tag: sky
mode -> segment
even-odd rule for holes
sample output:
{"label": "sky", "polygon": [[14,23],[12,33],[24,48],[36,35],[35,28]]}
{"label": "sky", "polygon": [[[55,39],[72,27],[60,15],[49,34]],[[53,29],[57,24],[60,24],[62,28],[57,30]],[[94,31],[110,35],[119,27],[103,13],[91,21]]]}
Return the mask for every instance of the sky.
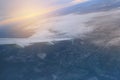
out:
{"label": "sky", "polygon": [[41,0],[11,0],[13,1],[7,0],[0,0],[0,11],[1,9],[0,14],[0,25],[8,24],[11,23],[20,22],[20,21],[29,19],[40,16],[41,15],[45,14],[49,12],[51,12],[55,10],[69,6],[85,1],[86,0],[48,0],[50,1],[43,0],[45,1]]}
{"label": "sky", "polygon": [[[105,46],[103,47],[114,46],[119,46],[120,42],[120,38],[119,36],[120,32],[119,23],[120,17],[119,19],[120,11],[120,0],[73,0],[50,0],[49,2],[38,0],[25,0],[27,1],[21,0],[14,0],[11,2],[10,2],[7,0],[1,0],[0,3],[1,12],[0,13],[1,18],[0,21],[0,30],[5,30],[3,31],[9,32],[10,29],[16,30],[16,33],[12,33],[16,35],[19,30],[20,34],[26,35],[24,34],[31,34],[28,32],[33,32],[31,36],[27,37],[27,39],[32,39],[30,40],[39,39],[45,40],[49,38],[53,39],[54,37],[61,38],[65,37],[78,38],[83,39],[81,40],[86,41],[99,46]],[[47,14],[52,13],[56,13],[50,16],[52,17],[44,17],[46,13]],[[58,14],[60,13],[60,15],[55,15],[55,14],[59,13]],[[23,30],[23,32],[20,31]]]}
{"label": "sky", "polygon": [[15,16],[15,17],[19,15],[28,15],[29,12],[39,12],[39,14],[44,14],[44,13],[46,9],[46,13],[48,9],[52,11],[52,10],[62,8],[68,6],[69,6],[82,2],[86,1],[84,0],[48,0],[50,1],[42,0],[11,0],[13,1],[7,0],[0,0],[0,8],[1,12],[0,10],[0,15],[2,18],[6,17],[10,17]]}
{"label": "sky", "polygon": [[[30,26],[29,28],[29,25],[34,23],[38,21],[38,17],[40,22],[41,19],[44,19],[40,17],[45,17],[43,15],[47,14],[56,10],[63,9],[61,8],[67,7],[83,2],[87,1],[85,0],[48,0],[50,1],[44,0],[11,0],[13,1],[7,0],[0,0],[0,34],[3,34],[3,30],[4,30],[4,34],[9,37],[9,36],[13,35],[14,38],[13,32],[17,32],[15,37],[20,35],[21,36],[27,35],[29,36],[33,34],[35,28]],[[5,35],[0,35],[1,36],[3,37]],[[24,33],[25,33],[26,31],[26,34],[21,34]]]}

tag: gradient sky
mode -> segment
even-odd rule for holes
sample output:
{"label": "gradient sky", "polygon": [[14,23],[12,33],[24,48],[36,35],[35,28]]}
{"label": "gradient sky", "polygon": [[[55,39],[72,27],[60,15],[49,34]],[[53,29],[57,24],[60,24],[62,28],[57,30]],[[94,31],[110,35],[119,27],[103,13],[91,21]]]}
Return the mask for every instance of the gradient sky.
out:
{"label": "gradient sky", "polygon": [[86,0],[51,0],[47,1],[43,0],[45,1],[41,0],[11,0],[13,1],[7,0],[0,0],[0,11],[1,9],[0,14],[0,26],[3,25],[17,23],[21,22],[20,23],[22,22],[20,21],[26,22],[26,19],[28,23],[31,18],[32,20],[39,16],[40,18],[40,15],[44,15],[45,14],[53,11],[59,9],[73,5],[84,1]]}
{"label": "gradient sky", "polygon": [[37,12],[37,10],[41,11],[45,9],[49,9],[53,8],[51,9],[55,8],[59,8],[72,5],[78,3],[82,1],[85,1],[83,0],[48,0],[50,1],[42,0],[11,0],[13,1],[7,0],[0,0],[0,11],[1,9],[0,13],[0,17],[3,18],[7,17],[11,17],[12,14],[12,16],[17,14],[13,13],[15,12],[19,12],[19,10],[22,11],[24,11],[24,9],[27,10],[27,9],[36,10]]}
{"label": "gradient sky", "polygon": [[[8,37],[13,38],[21,38],[21,34],[26,38],[34,39],[35,38],[39,39],[43,39],[55,37],[64,37],[68,36],[73,38],[76,37],[82,38],[85,37],[86,41],[97,44],[115,45],[119,43],[120,43],[119,33],[120,31],[119,23],[120,5],[120,0],[49,0],[49,2],[48,2],[41,0],[12,0],[12,2],[11,2],[7,0],[0,0],[0,6],[1,10],[0,15],[0,35],[2,34],[3,37],[2,38],[7,34],[7,39]],[[52,15],[52,17],[43,17],[43,15],[48,13],[51,12],[61,15]],[[32,34],[27,36],[29,37],[24,36],[27,34]],[[20,36],[16,34],[20,32]],[[98,39],[98,36],[102,36],[100,37]],[[12,34],[12,36],[9,35]],[[85,3],[80,3],[83,2]]]}
{"label": "gradient sky", "polygon": [[[62,8],[71,6],[85,1],[87,0],[48,0],[50,1],[44,0],[0,0],[0,34],[6,34],[8,35],[12,34],[13,35],[15,30],[17,32],[16,35],[19,31],[20,35],[22,32],[23,36],[26,34],[33,34],[30,32],[34,32],[34,27],[30,27],[33,25],[29,25],[34,23],[38,20],[38,16],[40,21],[41,16],[42,18],[44,14],[47,14],[56,10],[62,9]],[[8,33],[11,32],[13,33]]]}

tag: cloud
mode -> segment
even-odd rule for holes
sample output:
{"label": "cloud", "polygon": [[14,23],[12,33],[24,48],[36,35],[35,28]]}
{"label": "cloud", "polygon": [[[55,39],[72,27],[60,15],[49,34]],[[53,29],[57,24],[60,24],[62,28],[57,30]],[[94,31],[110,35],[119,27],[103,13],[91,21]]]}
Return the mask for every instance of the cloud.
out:
{"label": "cloud", "polygon": [[[68,36],[74,38],[79,38],[83,40],[94,44],[100,46],[108,47],[113,46],[120,46],[120,26],[119,22],[120,20],[119,16],[120,14],[120,10],[118,9],[114,9],[114,10],[99,12],[92,13],[80,15],[73,14],[62,16],[58,16],[54,18],[47,19],[47,23],[41,26],[45,28],[42,31],[42,33],[39,29],[31,38],[38,38],[52,36],[52,37],[55,36],[59,37],[62,36]],[[56,35],[59,33],[60,35]],[[53,32],[49,31],[52,30]],[[39,24],[38,27],[40,26]],[[55,32],[59,32],[57,33]]]}
{"label": "cloud", "polygon": [[84,24],[89,21],[94,15],[95,14],[90,15],[92,14],[83,15],[69,14],[71,15],[59,16],[54,17],[47,19],[46,19],[42,21],[41,20],[36,22],[35,24],[30,27],[36,27],[37,29],[36,33],[32,36],[31,37],[22,39],[23,38],[18,39],[20,38],[10,39],[12,38],[4,39],[0,39],[0,44],[17,44],[24,47],[25,46],[31,45],[28,43],[31,42],[29,43],[47,42],[53,41],[57,38],[60,41],[64,40],[68,39],[66,40],[71,40],[71,38],[81,38],[85,37],[85,35],[91,32],[92,30],[93,32],[93,28],[89,27],[88,27]]}
{"label": "cloud", "polygon": [[[54,40],[54,38],[64,38],[68,37],[73,38],[79,38],[81,39],[97,45],[114,45],[118,43],[119,41],[119,34],[120,30],[119,25],[119,16],[118,18],[120,11],[118,10],[111,10],[113,11],[99,12],[92,13],[80,15],[75,14],[71,14],[62,16],[58,16],[46,19],[38,21],[32,25],[30,26],[32,27],[36,27],[37,29],[35,34],[29,38],[26,38],[28,39],[33,41],[34,43],[34,40],[43,40],[43,42],[48,39]],[[27,45],[28,42],[26,42],[26,45]],[[28,40],[25,39],[25,40],[26,41]],[[110,16],[109,18],[107,17]],[[8,39],[7,41],[9,41]],[[13,41],[12,43],[14,43]],[[107,23],[109,24],[106,24]]]}
{"label": "cloud", "polygon": [[90,27],[95,27],[95,29],[92,33],[88,35],[89,37],[87,38],[89,42],[91,42],[95,44],[103,46],[108,46],[106,47],[111,46],[120,46],[120,34],[119,36],[120,32],[120,22],[119,24],[120,19],[119,14],[120,16],[120,11],[119,9],[117,10],[118,9],[114,10],[108,11],[102,13],[98,15],[90,21],[89,21],[87,25]]}
{"label": "cloud", "polygon": [[56,37],[59,38],[69,37],[72,38],[79,38],[83,40],[94,44],[100,46],[120,46],[120,28],[120,23],[119,25],[120,17],[119,19],[120,12],[119,8],[115,9],[112,9],[108,11],[104,11],[98,12],[96,11],[92,13],[84,14],[72,14],[60,16],[53,17],[41,20],[43,21],[39,20],[30,26],[31,27],[35,27],[37,29],[34,35],[32,35],[29,39],[33,40],[36,39],[43,39],[45,40],[49,38],[52,39]]}
{"label": "cloud", "polygon": [[84,34],[86,34],[94,30],[92,29],[94,28],[86,26],[85,23],[89,21],[95,14],[78,15],[74,14],[71,14],[69,15],[59,16],[52,18],[46,19],[45,22],[41,23],[43,24],[35,23],[39,25],[35,25],[39,28],[38,29],[34,35],[30,37],[33,38],[38,38],[51,36],[54,37],[52,36],[56,37],[55,36],[59,37],[60,36],[56,34],[61,34],[61,36],[68,36],[77,37],[79,34],[79,37],[84,37]]}

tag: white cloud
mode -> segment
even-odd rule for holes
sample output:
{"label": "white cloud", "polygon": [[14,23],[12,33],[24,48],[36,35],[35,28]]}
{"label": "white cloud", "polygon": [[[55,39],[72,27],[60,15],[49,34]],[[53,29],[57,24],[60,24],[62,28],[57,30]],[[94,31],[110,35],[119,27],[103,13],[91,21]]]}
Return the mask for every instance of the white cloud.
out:
{"label": "white cloud", "polygon": [[[86,34],[92,31],[93,31],[93,29],[95,28],[86,26],[86,22],[89,22],[87,21],[92,20],[90,19],[96,15],[97,14],[92,13],[94,14],[79,15],[73,14],[62,16],[58,16],[54,18],[47,19],[45,23],[42,24],[42,25],[38,23],[38,28],[40,27],[36,33],[37,34],[35,34],[30,38],[37,38],[52,36],[56,36],[56,35],[53,31],[53,34],[50,30],[56,31],[56,32],[60,33],[64,33],[64,35],[68,36],[72,36],[76,37],[78,35],[81,37],[83,37],[83,35],[86,36],[83,34]],[[43,27],[42,29],[41,31],[41,27]]]}
{"label": "white cloud", "polygon": [[62,16],[58,16],[47,19],[46,19],[42,22],[38,22],[32,26],[32,27],[36,26],[37,30],[35,34],[28,39],[34,40],[35,39],[45,40],[49,38],[52,39],[54,39],[54,37],[60,38],[67,37],[76,38],[81,38],[86,41],[87,41],[96,45],[103,46],[120,46],[120,25],[119,23],[120,19],[119,14],[120,16],[120,10],[110,10],[112,11],[98,12],[92,13],[80,15],[75,14],[71,14]]}
{"label": "white cloud", "polygon": [[[119,19],[120,11],[120,10],[110,10],[112,11],[99,12],[86,14],[80,15],[72,14],[63,16],[59,16],[54,18],[48,19],[45,25],[43,25],[43,27],[47,27],[41,31],[43,32],[39,32],[39,29],[36,34],[35,34],[30,38],[36,38],[45,37],[52,36],[50,37],[56,36],[58,37],[62,35],[57,35],[53,33],[52,33],[48,30],[58,31],[60,33],[65,33],[61,36],[68,36],[74,38],[75,38],[75,37],[84,39],[84,40],[97,45],[102,46],[120,46],[120,29],[119,24],[120,26],[119,22],[120,18]],[[39,25],[38,26],[39,28]]]}

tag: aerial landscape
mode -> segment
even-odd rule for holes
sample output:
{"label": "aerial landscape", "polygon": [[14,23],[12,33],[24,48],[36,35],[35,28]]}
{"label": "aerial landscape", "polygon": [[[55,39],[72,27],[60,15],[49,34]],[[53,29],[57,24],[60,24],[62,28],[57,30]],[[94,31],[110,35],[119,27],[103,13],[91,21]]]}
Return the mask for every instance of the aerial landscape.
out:
{"label": "aerial landscape", "polygon": [[120,0],[48,0],[0,0],[0,80],[120,80],[120,15]]}

